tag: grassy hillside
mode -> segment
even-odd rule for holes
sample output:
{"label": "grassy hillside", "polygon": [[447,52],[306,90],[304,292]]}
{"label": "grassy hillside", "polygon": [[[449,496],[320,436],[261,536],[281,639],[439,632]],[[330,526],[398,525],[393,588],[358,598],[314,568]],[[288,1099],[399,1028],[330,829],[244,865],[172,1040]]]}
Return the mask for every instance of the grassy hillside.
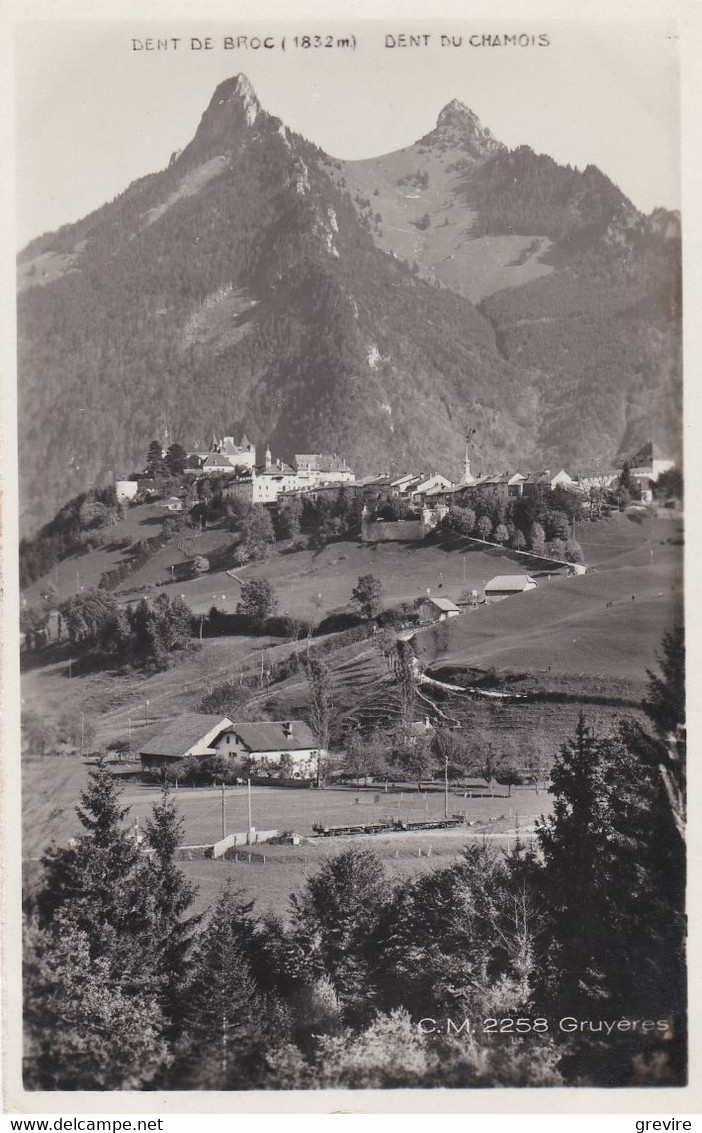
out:
{"label": "grassy hillside", "polygon": [[574,690],[585,685],[593,691],[640,697],[644,686],[646,668],[655,667],[655,655],[663,633],[680,615],[682,604],[682,548],[660,540],[678,526],[671,520],[658,520],[643,532],[625,516],[605,528],[593,527],[591,551],[597,566],[587,575],[542,581],[537,589],[473,612],[422,633],[415,638],[420,657],[427,666],[496,669],[499,674],[543,674],[543,684]]}

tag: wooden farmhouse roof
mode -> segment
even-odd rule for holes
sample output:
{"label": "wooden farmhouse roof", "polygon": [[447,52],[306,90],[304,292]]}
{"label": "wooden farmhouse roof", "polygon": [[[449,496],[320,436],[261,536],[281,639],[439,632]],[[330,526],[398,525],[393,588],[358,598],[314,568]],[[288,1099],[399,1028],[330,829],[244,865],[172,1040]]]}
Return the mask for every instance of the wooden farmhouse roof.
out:
{"label": "wooden farmhouse roof", "polygon": [[218,728],[223,731],[230,727],[232,722],[227,716],[190,713],[176,717],[162,730],[145,742],[140,749],[140,754],[176,757],[182,757],[209,734]]}

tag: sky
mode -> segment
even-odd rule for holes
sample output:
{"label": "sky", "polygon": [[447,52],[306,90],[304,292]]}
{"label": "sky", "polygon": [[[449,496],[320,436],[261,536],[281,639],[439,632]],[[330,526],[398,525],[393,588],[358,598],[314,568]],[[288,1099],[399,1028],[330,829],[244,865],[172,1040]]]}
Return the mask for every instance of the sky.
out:
{"label": "sky", "polygon": [[[397,18],[371,21],[253,22],[132,21],[29,23],[16,28],[16,133],[17,245],[83,216],[121,192],[136,178],[165,167],[171,154],[189,142],[218,82],[241,71],[249,77],[264,108],[338,158],[367,158],[409,145],[433,127],[440,109],[453,98],[461,99],[509,147],[526,144],[564,164],[599,166],[642,211],[680,207],[678,68],[675,26],[663,21],[608,22],[444,20],[403,21]],[[549,46],[482,45],[483,35],[548,36]],[[339,40],[354,34],[356,47],[294,47],[305,33]],[[273,37],[274,48],[224,48],[225,37]],[[148,39],[170,41],[165,51],[133,50]],[[421,46],[388,46],[411,34],[422,38]],[[202,43],[209,36],[213,48],[192,50],[191,40]],[[441,35],[452,37],[451,46],[441,46]]]}

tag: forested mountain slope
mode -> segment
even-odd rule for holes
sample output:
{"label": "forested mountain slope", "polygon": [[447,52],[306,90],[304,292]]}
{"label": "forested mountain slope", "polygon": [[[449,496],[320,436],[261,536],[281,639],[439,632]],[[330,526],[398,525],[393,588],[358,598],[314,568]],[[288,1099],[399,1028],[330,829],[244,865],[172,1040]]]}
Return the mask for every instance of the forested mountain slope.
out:
{"label": "forested mountain slope", "polygon": [[[389,246],[349,171],[368,163],[339,163],[264,112],[245,76],[237,76],[218,86],[193,140],[162,172],[143,178],[93,214],[31,243],[20,256],[19,345],[20,457],[23,529],[29,533],[75,493],[143,466],[146,447],[154,435],[192,445],[218,432],[245,433],[287,459],[296,449],[340,451],[360,473],[404,465],[459,475],[465,428],[475,427],[477,461],[486,468],[611,460],[620,448],[652,436],[670,448],[678,435],[678,332],[673,300],[680,251],[667,215],[646,221],[598,171],[562,171],[549,159],[506,150],[459,104],[448,104],[436,129],[416,146],[432,163],[427,187],[414,155],[390,155],[401,177],[415,177],[413,210],[441,165],[458,164],[450,173],[451,222],[466,230],[454,274],[430,270],[441,246],[424,240],[428,259]],[[533,167],[524,195],[504,162]],[[424,207],[411,231],[423,236],[436,230]],[[406,202],[407,181],[394,187],[396,202]],[[383,198],[390,203],[393,177],[386,171]]]}

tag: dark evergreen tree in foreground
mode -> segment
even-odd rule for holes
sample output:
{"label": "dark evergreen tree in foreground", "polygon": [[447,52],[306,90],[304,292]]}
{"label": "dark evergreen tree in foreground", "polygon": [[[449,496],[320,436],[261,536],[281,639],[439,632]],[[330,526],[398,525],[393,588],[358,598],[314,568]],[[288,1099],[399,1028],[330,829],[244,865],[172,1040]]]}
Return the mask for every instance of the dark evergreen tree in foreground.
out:
{"label": "dark evergreen tree in foreground", "polygon": [[193,958],[193,976],[186,1000],[183,1037],[177,1066],[181,1085],[204,1089],[252,1089],[256,1082],[256,1064],[267,1033],[265,1012],[246,954],[246,944],[250,929],[249,913],[252,905],[243,905],[237,892],[228,886],[223,892],[204,928]]}
{"label": "dark evergreen tree in foreground", "polygon": [[643,1083],[673,1084],[683,1079],[686,1057],[685,966],[685,854],[680,809],[684,794],[684,704],[682,631],[665,635],[661,676],[649,673],[649,695],[643,704],[656,729],[653,736],[637,722],[624,720],[615,735],[596,738],[581,717],[574,739],[563,745],[553,773],[551,790],[556,797],[553,815],[540,826],[539,837],[544,856],[543,890],[549,912],[551,987],[544,983],[543,993],[570,1016],[644,1019],[663,1024],[635,1034],[623,1029],[610,1037],[581,1041],[566,1064],[568,1077],[584,1075],[604,1086]]}
{"label": "dark evergreen tree in foreground", "polygon": [[105,957],[123,985],[154,986],[156,972],[149,934],[153,921],[153,891],[147,876],[147,870],[132,829],[124,824],[129,809],[121,805],[118,788],[107,767],[101,764],[92,770],[76,814],[86,832],[61,849],[52,847],[43,858],[44,884],[36,900],[40,927],[49,927],[60,911],[65,911],[77,929],[86,934],[92,958]]}
{"label": "dark evergreen tree in foreground", "polygon": [[152,807],[152,815],[146,826],[146,842],[153,852],[146,867],[151,888],[153,934],[153,943],[158,952],[158,969],[161,974],[160,993],[165,1016],[169,1024],[171,1037],[178,1037],[182,1023],[183,1001],[187,993],[189,980],[189,956],[200,917],[188,915],[196,890],[186,879],[176,863],[176,850],[183,841],[183,821],[178,814],[171,792],[165,788],[161,800]]}
{"label": "dark evergreen tree in foreground", "polygon": [[49,926],[43,930],[30,923],[25,930],[24,993],[25,1053],[25,1088],[43,1090],[111,1090],[142,1089],[151,1085],[157,1076],[162,1076],[173,1061],[164,1033],[164,1019],[155,993],[146,986],[141,990],[123,985],[107,954],[94,955],[89,935],[77,922],[69,908],[63,908]]}
{"label": "dark evergreen tree in foreground", "polygon": [[155,901],[146,863],[133,832],[124,824],[129,810],[121,805],[117,787],[107,768],[101,765],[93,770],[76,812],[86,832],[62,849],[52,848],[44,857],[44,883],[32,911],[27,937],[29,948],[25,967],[27,1044],[26,1082],[34,1088],[75,1089],[121,1089],[145,1087],[172,1059],[165,1036],[159,944],[155,936]]}

